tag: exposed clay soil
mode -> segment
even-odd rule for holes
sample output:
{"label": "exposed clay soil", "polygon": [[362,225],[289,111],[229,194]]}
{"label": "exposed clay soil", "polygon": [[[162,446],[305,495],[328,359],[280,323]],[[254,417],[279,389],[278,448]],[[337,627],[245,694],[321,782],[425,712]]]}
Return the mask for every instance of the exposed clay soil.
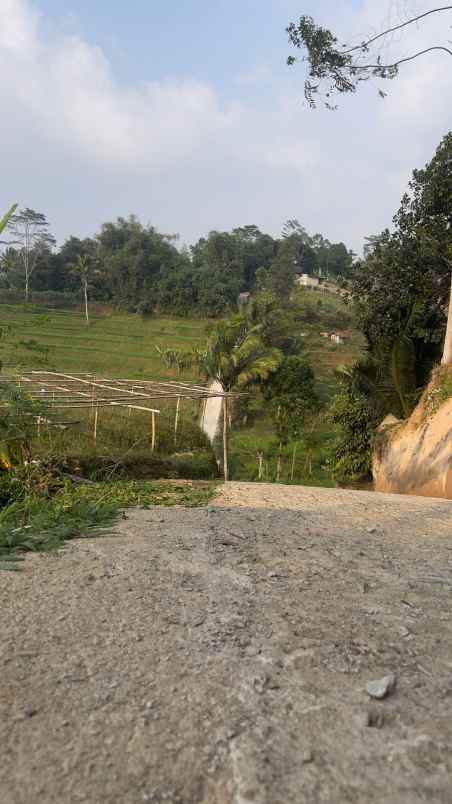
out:
{"label": "exposed clay soil", "polygon": [[[207,509],[158,508],[130,512],[113,537],[75,542],[59,553],[28,558],[23,572],[0,574],[0,798],[1,804],[138,804],[145,801],[179,804],[304,804],[353,802],[391,804],[452,802],[452,503],[440,500],[294,487],[229,484]],[[398,687],[386,700],[370,701],[365,684],[391,672],[398,673]]]}

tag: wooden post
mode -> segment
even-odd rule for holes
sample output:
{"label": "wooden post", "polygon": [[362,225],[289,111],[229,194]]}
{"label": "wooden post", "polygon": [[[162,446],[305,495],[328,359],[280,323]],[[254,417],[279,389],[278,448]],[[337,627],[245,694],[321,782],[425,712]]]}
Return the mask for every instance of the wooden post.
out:
{"label": "wooden post", "polygon": [[297,443],[294,444],[292,460],[291,475],[291,481],[293,481],[294,477],[295,466],[295,462],[297,449]]}
{"label": "wooden post", "polygon": [[174,433],[174,439],[175,447],[177,444],[177,438],[178,426],[180,409],[181,399],[179,396],[177,399],[177,401],[175,418]]}
{"label": "wooden post", "polygon": [[152,425],[151,442],[151,449],[153,453],[155,450],[156,433],[156,429],[155,412],[152,412],[152,416],[151,421]]}
{"label": "wooden post", "polygon": [[282,445],[280,441],[277,463],[277,467],[276,482],[280,481],[281,474],[282,460]]}
{"label": "wooden post", "polygon": [[258,481],[262,480],[263,474],[263,454],[262,452],[258,452],[257,456],[258,460]]}
{"label": "wooden post", "polygon": [[98,419],[98,413],[99,409],[97,404],[95,408],[94,425],[94,441],[97,442],[97,437]]}
{"label": "wooden post", "polygon": [[223,398],[223,465],[224,479],[227,483],[229,479],[228,452],[228,414],[227,397],[226,393]]}

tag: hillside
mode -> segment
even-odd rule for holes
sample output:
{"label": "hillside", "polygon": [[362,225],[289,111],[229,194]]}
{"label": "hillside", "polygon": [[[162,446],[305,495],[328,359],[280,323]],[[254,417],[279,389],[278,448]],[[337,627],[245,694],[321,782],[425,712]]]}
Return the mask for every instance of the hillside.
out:
{"label": "hillside", "polygon": [[143,376],[168,377],[174,374],[162,365],[155,347],[168,347],[187,350],[204,343],[207,323],[205,319],[182,319],[156,318],[144,319],[136,315],[114,313],[106,306],[95,306],[89,326],[85,321],[83,313],[76,311],[60,311],[36,307],[27,310],[21,305],[2,305],[0,307],[0,317],[3,327],[12,327],[3,346],[3,360],[10,366],[21,364],[31,369],[49,367],[64,371],[92,372],[114,377],[138,378]]}
{"label": "hillside", "polygon": [[[82,312],[53,310],[37,307],[26,309],[22,306],[0,305],[0,312],[4,333],[0,357],[4,364],[4,372],[12,372],[16,366],[72,372],[90,372],[109,377],[170,379],[201,380],[195,367],[183,370],[180,375],[162,362],[155,347],[188,350],[205,346],[210,321],[206,319],[168,318],[155,317],[144,319],[137,315],[114,312],[106,306],[94,308],[90,324],[86,325]],[[350,328],[350,315],[341,298],[307,291],[298,295],[305,353],[314,368],[319,397],[325,405],[334,391],[334,369],[339,365],[353,362],[363,348],[361,336],[352,330],[350,340],[337,346],[320,333]],[[70,455],[75,447],[85,453],[101,452],[116,461],[119,450],[147,453],[149,424],[145,414],[130,418],[126,412],[103,413],[98,446],[94,449],[89,421],[79,422],[62,438],[64,453]],[[244,426],[234,427],[231,441],[233,472],[236,479],[249,480],[257,479],[257,452],[264,453],[263,479],[275,480],[277,443],[270,423],[261,404],[257,403],[255,416]],[[318,420],[309,435],[309,442],[295,460],[293,482],[315,482],[330,486],[332,482],[325,464],[325,451],[332,434],[327,422]],[[207,449],[206,441],[196,435],[196,423],[199,417],[199,408],[189,404],[184,411],[185,420],[176,452],[190,452]],[[167,405],[159,420],[157,454],[165,457],[175,452],[171,434],[174,404]],[[211,477],[214,465],[207,457],[198,471],[201,477]],[[292,469],[292,457],[283,462],[281,479],[287,479]],[[156,472],[167,472],[161,467]]]}

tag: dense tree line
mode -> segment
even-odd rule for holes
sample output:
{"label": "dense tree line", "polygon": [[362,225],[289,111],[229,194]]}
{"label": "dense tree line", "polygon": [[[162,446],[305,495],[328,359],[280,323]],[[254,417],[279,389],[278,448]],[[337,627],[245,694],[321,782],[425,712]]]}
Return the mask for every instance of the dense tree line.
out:
{"label": "dense tree line", "polygon": [[452,319],[451,283],[452,263],[452,131],[443,138],[431,161],[423,169],[415,170],[394,220],[394,229],[368,239],[365,259],[354,266],[351,283],[357,322],[366,337],[368,354],[352,368],[342,372],[340,378],[341,389],[334,406],[333,417],[341,432],[335,455],[336,471],[339,477],[364,476],[370,472],[370,454],[374,431],[388,413],[404,419],[411,413],[434,367],[440,363],[451,365]]}
{"label": "dense tree line", "polygon": [[[119,218],[114,222],[105,223],[96,237],[81,239],[71,236],[58,250],[54,246],[48,223],[41,214],[25,209],[13,217],[0,262],[1,285],[5,288],[73,294],[81,298],[88,293],[91,300],[108,303],[132,311],[161,312],[170,314],[219,316],[236,309],[239,294],[265,288],[272,289],[280,296],[288,296],[298,273],[304,272],[343,281],[350,273],[354,254],[342,243],[331,243],[320,235],[310,237],[297,221],[288,221],[280,239],[273,238],[252,225],[237,228],[229,232],[212,231],[193,246],[179,248],[177,236],[163,234],[151,225],[145,226],[135,217]],[[23,226],[35,226],[34,238],[30,240]]]}

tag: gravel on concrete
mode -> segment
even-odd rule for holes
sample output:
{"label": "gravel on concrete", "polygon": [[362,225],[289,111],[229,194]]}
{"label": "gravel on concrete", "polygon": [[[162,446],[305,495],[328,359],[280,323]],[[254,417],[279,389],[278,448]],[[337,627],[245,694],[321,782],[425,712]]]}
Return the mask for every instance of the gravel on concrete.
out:
{"label": "gravel on concrete", "polygon": [[[0,574],[0,804],[137,804],[144,802],[183,804],[343,804],[411,804],[452,802],[452,503],[446,501],[324,489],[230,483],[205,509],[161,508],[129,511],[112,536],[70,543],[62,552],[28,557],[22,572]],[[394,673],[398,684],[384,700],[370,700],[366,684]]]}

